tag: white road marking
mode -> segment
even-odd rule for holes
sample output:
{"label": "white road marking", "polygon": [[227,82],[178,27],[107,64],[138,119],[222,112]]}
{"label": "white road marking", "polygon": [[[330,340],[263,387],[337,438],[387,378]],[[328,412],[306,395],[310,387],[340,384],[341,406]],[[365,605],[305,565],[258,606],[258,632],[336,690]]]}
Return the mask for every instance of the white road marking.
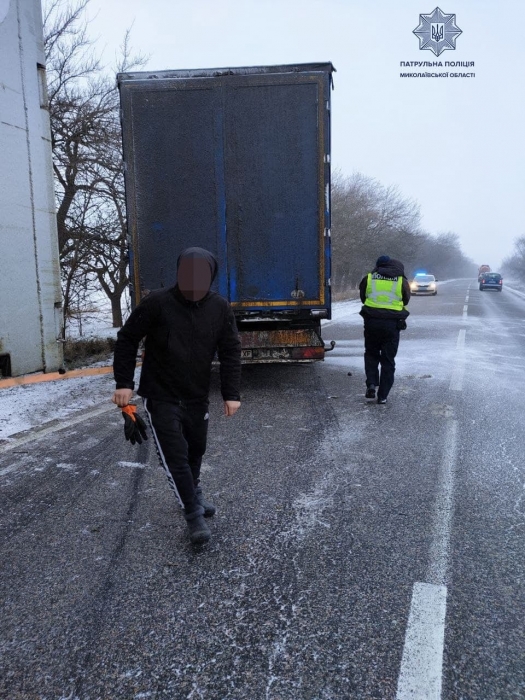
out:
{"label": "white road marking", "polygon": [[447,589],[445,583],[449,560],[451,525],[453,510],[453,496],[457,456],[458,424],[457,420],[452,420],[445,435],[443,457],[441,462],[437,497],[435,505],[432,540],[426,582],[418,582],[414,585],[397,690],[396,700],[441,700],[442,675]]}
{"label": "white road marking", "polygon": [[466,329],[460,329],[458,336],[456,347],[457,352],[456,355],[456,361],[450,382],[449,389],[453,391],[461,391],[463,387],[463,382],[465,371],[465,349]]}
{"label": "white road marking", "polygon": [[448,429],[444,437],[444,444],[443,455],[440,467],[438,490],[435,507],[433,530],[433,538],[430,549],[429,565],[427,572],[426,581],[437,585],[444,585],[448,566],[451,525],[453,510],[453,497],[458,437],[458,420],[452,420],[448,425]]}
{"label": "white road marking", "polygon": [[28,431],[28,434],[16,439],[9,443],[0,446],[0,454],[5,453],[29,442],[34,442],[45,436],[72,426],[95,417],[111,410],[116,411],[117,407],[111,403],[110,405],[90,411],[83,411],[79,416],[78,414],[71,418],[66,418],[60,421],[56,424],[39,431],[33,430]]}
{"label": "white road marking", "polygon": [[415,583],[414,586],[397,689],[396,700],[440,700],[442,685],[442,668],[446,606],[446,587],[425,583]]}

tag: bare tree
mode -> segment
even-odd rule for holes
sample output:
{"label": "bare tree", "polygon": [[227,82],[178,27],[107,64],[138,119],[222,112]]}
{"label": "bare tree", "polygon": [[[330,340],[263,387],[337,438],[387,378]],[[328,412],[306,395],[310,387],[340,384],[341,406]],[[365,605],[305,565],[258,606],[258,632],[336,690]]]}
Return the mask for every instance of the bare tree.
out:
{"label": "bare tree", "polygon": [[514,242],[514,247],[513,252],[502,262],[502,272],[517,281],[525,281],[525,236],[517,238]]}
{"label": "bare tree", "polygon": [[419,229],[419,207],[414,201],[403,198],[397,187],[384,187],[376,180],[356,172],[350,177],[345,177],[336,171],[334,175],[332,189],[332,224],[334,285],[336,292],[343,292],[347,289],[357,286],[362,276],[379,255],[387,253],[392,257],[397,257],[410,262],[419,244],[422,235]]}
{"label": "bare tree", "polygon": [[473,261],[467,258],[462,252],[459,236],[453,232],[447,232],[433,236],[427,235],[419,250],[417,259],[415,263],[415,269],[424,269],[436,275],[439,279],[461,277],[475,276],[477,268]]}
{"label": "bare tree", "polygon": [[122,326],[121,299],[128,282],[124,187],[118,93],[114,77],[115,72],[127,70],[145,64],[145,57],[130,55],[130,29],[125,33],[118,62],[114,70],[108,73],[96,56],[94,44],[88,35],[88,23],[85,12],[90,0],[80,0],[72,4],[59,0],[51,0],[44,8],[44,29],[49,105],[52,135],[53,165],[55,174],[59,247],[63,272],[65,318],[69,316],[69,306],[76,290],[99,288],[110,300],[114,327]]}
{"label": "bare tree", "polygon": [[343,293],[357,286],[364,273],[370,269],[379,255],[386,254],[403,262],[408,277],[420,269],[431,271],[442,278],[473,275],[475,271],[474,263],[463,255],[457,234],[450,232],[432,236],[421,229],[419,204],[410,199],[404,198],[396,186],[385,187],[376,180],[357,172],[347,178],[337,171],[333,175],[332,196],[333,284],[336,293]]}

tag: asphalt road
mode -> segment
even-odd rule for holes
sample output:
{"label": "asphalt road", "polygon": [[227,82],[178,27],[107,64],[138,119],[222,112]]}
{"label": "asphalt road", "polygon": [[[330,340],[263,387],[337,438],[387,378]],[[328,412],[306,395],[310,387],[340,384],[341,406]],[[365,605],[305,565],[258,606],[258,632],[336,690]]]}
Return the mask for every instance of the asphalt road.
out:
{"label": "asphalt road", "polygon": [[525,297],[511,291],[479,292],[473,279],[443,283],[436,297],[412,298],[408,330],[402,333],[395,384],[386,407],[364,401],[362,325],[358,315],[325,325],[324,338],[338,342],[323,364],[247,367],[243,374],[243,406],[234,418],[223,417],[216,375],[213,382],[209,443],[202,474],[206,495],[218,505],[209,546],[191,548],[184,523],[150,443],[135,448],[124,442],[119,412],[110,411],[40,436],[0,453],[2,590],[1,697],[10,700],[180,699],[233,700],[448,699],[503,700],[525,699],[524,534]]}

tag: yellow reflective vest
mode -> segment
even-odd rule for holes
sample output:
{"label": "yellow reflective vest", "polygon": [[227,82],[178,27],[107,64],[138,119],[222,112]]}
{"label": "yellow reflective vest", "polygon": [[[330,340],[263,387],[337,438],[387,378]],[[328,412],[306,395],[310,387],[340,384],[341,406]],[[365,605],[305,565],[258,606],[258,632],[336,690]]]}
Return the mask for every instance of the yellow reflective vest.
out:
{"label": "yellow reflective vest", "polygon": [[387,278],[382,276],[377,273],[369,273],[367,277],[366,298],[364,305],[373,308],[389,309],[395,311],[402,311],[404,308],[402,297],[402,291],[403,277],[391,278]]}

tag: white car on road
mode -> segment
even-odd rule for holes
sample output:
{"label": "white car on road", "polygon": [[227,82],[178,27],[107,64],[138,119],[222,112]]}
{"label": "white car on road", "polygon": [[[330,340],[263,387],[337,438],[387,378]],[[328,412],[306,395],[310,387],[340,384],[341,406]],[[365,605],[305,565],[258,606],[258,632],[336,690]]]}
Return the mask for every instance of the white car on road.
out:
{"label": "white car on road", "polygon": [[434,275],[423,273],[417,273],[410,284],[411,293],[414,295],[422,294],[423,295],[437,295],[437,281]]}

